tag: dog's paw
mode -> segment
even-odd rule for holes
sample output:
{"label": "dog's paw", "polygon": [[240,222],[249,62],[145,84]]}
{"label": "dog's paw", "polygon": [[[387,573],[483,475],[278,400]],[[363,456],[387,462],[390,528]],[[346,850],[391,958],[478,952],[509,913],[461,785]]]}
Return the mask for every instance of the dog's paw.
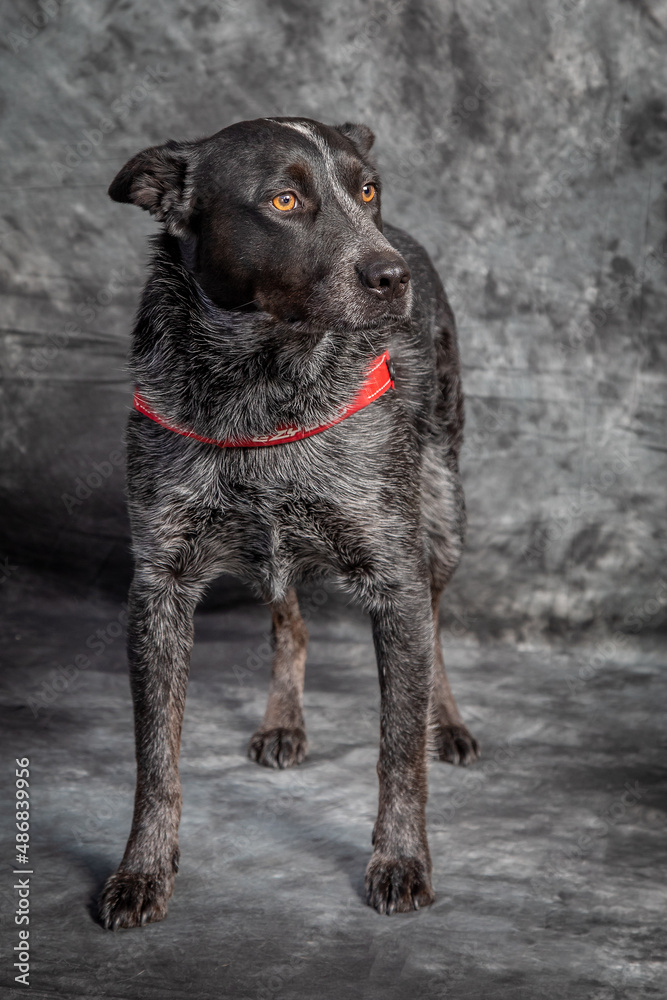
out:
{"label": "dog's paw", "polygon": [[374,854],[367,867],[365,881],[367,903],[383,914],[412,911],[432,904],[435,898],[431,883],[429,867],[422,859],[414,857],[403,857],[393,858],[378,854]]}
{"label": "dog's paw", "polygon": [[248,747],[248,755],[253,761],[268,767],[283,769],[301,763],[305,758],[307,750],[307,740],[305,731],[301,728],[277,728],[268,730],[259,730],[253,736]]}
{"label": "dog's paw", "polygon": [[118,871],[108,879],[104,886],[99,899],[99,920],[106,929],[114,930],[139,926],[164,919],[167,915],[168,901],[173,891],[174,879],[173,875],[159,875]]}
{"label": "dog's paw", "polygon": [[450,725],[438,724],[431,738],[433,753],[434,758],[456,765],[466,766],[477,760],[481,754],[479,744],[464,725]]}

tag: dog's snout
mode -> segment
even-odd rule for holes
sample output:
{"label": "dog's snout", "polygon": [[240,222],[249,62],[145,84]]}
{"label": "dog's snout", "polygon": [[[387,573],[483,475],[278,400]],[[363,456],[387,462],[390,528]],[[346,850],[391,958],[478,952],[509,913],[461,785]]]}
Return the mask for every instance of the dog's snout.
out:
{"label": "dog's snout", "polygon": [[405,262],[401,259],[392,258],[374,260],[363,267],[360,272],[362,282],[370,292],[389,302],[401,297],[405,294],[410,280],[410,273]]}

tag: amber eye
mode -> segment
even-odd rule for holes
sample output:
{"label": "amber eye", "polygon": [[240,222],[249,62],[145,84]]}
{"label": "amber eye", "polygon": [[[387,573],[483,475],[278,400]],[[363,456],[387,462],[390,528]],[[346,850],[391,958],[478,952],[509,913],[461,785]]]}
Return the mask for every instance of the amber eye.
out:
{"label": "amber eye", "polygon": [[366,183],[362,188],[362,197],[363,201],[367,203],[373,200],[376,190],[375,185],[371,183]]}
{"label": "amber eye", "polygon": [[295,208],[297,203],[296,198],[292,192],[284,192],[279,194],[272,199],[272,203],[275,208],[281,211],[290,211]]}

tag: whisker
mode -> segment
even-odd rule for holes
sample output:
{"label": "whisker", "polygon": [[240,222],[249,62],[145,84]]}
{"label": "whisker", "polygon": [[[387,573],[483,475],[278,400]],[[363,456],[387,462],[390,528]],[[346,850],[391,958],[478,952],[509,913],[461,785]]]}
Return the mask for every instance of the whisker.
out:
{"label": "whisker", "polygon": [[255,304],[257,300],[253,299],[232,308],[226,311],[230,312],[237,311],[244,308],[249,305]]}

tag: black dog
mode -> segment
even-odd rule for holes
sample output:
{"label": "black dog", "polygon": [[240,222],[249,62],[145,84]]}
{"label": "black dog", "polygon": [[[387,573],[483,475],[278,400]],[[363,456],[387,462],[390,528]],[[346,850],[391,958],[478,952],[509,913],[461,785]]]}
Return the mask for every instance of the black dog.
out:
{"label": "black dog", "polygon": [[104,886],[99,909],[108,928],[128,927],[164,918],[178,865],[178,829],[181,807],[178,761],[195,607],[208,583],[222,572],[236,573],[272,604],[274,655],[267,712],[248,749],[253,761],[283,768],[302,761],[307,751],[302,702],[307,637],[294,589],[298,582],[327,574],[341,583],[371,614],[381,689],[379,808],[366,880],[368,902],[382,912],[403,911],[432,903],[431,864],[425,829],[428,736],[439,759],[463,765],[477,758],[477,743],[463,725],[446,678],[437,630],[439,599],[460,558],[466,521],[458,467],[463,415],[455,324],[443,288],[424,250],[404,232],[381,224],[379,177],[368,155],[374,136],[365,125],[326,126],[308,119],[280,118],[241,122],[205,140],[167,143],[140,153],[121,170],[108,191],[113,199],[146,208],[162,223],[134,334],[130,365],[138,387],[128,432],[128,490],[136,568],[130,594],[128,645],[136,728],[137,786],[132,830],[121,866]]}

